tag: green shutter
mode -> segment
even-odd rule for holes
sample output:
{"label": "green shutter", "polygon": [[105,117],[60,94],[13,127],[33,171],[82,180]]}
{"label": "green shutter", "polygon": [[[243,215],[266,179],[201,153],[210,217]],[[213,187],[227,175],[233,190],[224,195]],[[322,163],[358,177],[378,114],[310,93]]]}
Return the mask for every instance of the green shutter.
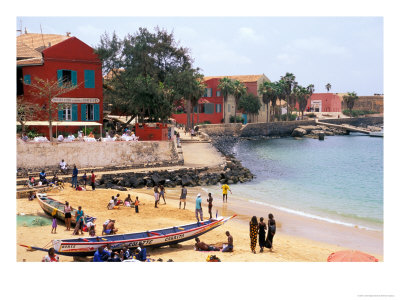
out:
{"label": "green shutter", "polygon": [[30,83],[31,85],[31,75],[24,75],[24,83],[29,85]]}
{"label": "green shutter", "polygon": [[84,87],[87,88],[95,88],[95,74],[94,70],[84,70],[84,78],[85,82]]}
{"label": "green shutter", "polygon": [[72,121],[76,121],[78,120],[77,115],[78,114],[77,109],[78,111],[77,106],[79,105],[75,104],[72,104]]}
{"label": "green shutter", "polygon": [[63,82],[63,78],[62,73],[63,70],[57,70],[57,79],[59,83],[59,86],[62,86]]}
{"label": "green shutter", "polygon": [[212,88],[210,88],[210,97],[212,97]]}
{"label": "green shutter", "polygon": [[71,71],[71,76],[72,86],[76,86],[77,84],[77,72],[75,71]]}
{"label": "green shutter", "polygon": [[206,87],[204,93],[203,97],[207,97],[207,89]]}
{"label": "green shutter", "polygon": [[94,121],[99,121],[100,119],[99,104],[94,104]]}
{"label": "green shutter", "polygon": [[58,105],[58,120],[61,121],[63,120],[63,107],[62,105]]}
{"label": "green shutter", "polygon": [[206,114],[213,114],[214,112],[214,104],[212,103],[206,103],[204,109]]}
{"label": "green shutter", "polygon": [[86,104],[82,104],[81,107],[81,121],[86,121],[86,109],[87,105]]}

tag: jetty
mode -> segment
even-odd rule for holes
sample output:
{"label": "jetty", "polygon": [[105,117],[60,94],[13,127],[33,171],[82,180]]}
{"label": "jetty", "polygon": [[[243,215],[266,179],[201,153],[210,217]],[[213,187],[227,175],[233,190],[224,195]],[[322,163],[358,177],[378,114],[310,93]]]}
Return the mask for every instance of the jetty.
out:
{"label": "jetty", "polygon": [[324,122],[320,122],[319,120],[315,120],[316,124],[325,126],[330,127],[332,127],[340,129],[345,130],[348,132],[357,132],[369,135],[371,131],[366,129],[354,126],[347,124],[335,125],[337,124],[332,124]]}

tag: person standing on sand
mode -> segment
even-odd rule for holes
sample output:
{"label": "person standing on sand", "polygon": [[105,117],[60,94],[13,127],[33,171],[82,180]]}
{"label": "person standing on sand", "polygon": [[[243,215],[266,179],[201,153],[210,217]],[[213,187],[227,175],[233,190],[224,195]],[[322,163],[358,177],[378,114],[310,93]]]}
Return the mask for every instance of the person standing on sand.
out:
{"label": "person standing on sand", "polygon": [[155,208],[158,208],[157,204],[159,203],[159,195],[158,186],[155,186],[154,189],[155,205]]}
{"label": "person standing on sand", "polygon": [[250,244],[251,250],[255,255],[256,253],[255,249],[256,247],[257,242],[258,224],[256,216],[253,216],[250,222]]}
{"label": "person standing on sand", "polygon": [[197,196],[196,201],[196,206],[195,213],[197,221],[198,223],[199,221],[199,217],[198,217],[200,214],[200,220],[203,221],[203,214],[201,204],[202,198],[201,200],[201,196],[200,192]]}
{"label": "person standing on sand", "polygon": [[269,218],[268,223],[268,232],[266,242],[266,248],[269,248],[271,252],[272,250],[273,238],[276,232],[276,223],[272,214],[269,214],[268,217]]}
{"label": "person standing on sand", "polygon": [[228,238],[228,245],[223,248],[222,251],[223,252],[233,252],[233,238],[229,231],[226,231],[226,235]]}
{"label": "person standing on sand", "polygon": [[186,206],[186,202],[187,190],[184,186],[185,185],[182,185],[181,194],[180,196],[179,209],[181,209],[181,205],[182,201],[184,204],[184,208],[183,208],[184,210]]}
{"label": "person standing on sand", "polygon": [[76,218],[76,222],[75,229],[73,233],[73,235],[77,235],[79,232],[80,229],[82,235],[83,233],[84,217],[84,213],[81,206],[79,206],[77,211],[76,212],[75,216]]}
{"label": "person standing on sand", "polygon": [[87,174],[85,170],[83,177],[82,175],[82,179],[84,186],[85,190],[86,189],[87,181]]}
{"label": "person standing on sand", "polygon": [[77,186],[77,182],[78,170],[75,164],[73,170],[72,175],[72,179],[71,183],[73,184],[70,186],[76,188]]}
{"label": "person standing on sand", "polygon": [[209,193],[208,196],[207,200],[208,204],[208,210],[210,217],[211,220],[212,218],[212,205],[213,199],[211,195],[211,193]]}
{"label": "person standing on sand", "polygon": [[259,228],[258,233],[259,231],[259,240],[260,252],[263,252],[263,248],[265,247],[266,241],[265,235],[266,231],[266,224],[264,222],[264,218],[262,217],[261,216],[259,224]]}
{"label": "person standing on sand", "polygon": [[223,186],[221,187],[223,191],[223,202],[226,202],[227,204],[227,196],[228,190],[229,190],[231,194],[232,194],[232,193],[228,185],[227,184],[223,184],[225,185],[221,185]]}
{"label": "person standing on sand", "polygon": [[67,200],[65,203],[64,211],[65,215],[65,219],[66,229],[68,231],[70,231],[71,223],[71,213],[72,209]]}
{"label": "person standing on sand", "polygon": [[[57,225],[56,212],[53,216],[52,224],[52,228],[51,233],[57,234],[56,233]],[[54,233],[53,231],[54,229]]]}
{"label": "person standing on sand", "polygon": [[92,191],[96,190],[95,189],[95,177],[96,177],[92,169],[91,174],[91,181]]}
{"label": "person standing on sand", "polygon": [[164,204],[166,204],[165,195],[165,189],[163,185],[160,185],[160,194],[159,198],[161,199],[161,197],[163,198],[164,202]]}
{"label": "person standing on sand", "polygon": [[139,200],[137,195],[136,198],[136,199],[134,203],[135,209],[135,213],[139,213]]}

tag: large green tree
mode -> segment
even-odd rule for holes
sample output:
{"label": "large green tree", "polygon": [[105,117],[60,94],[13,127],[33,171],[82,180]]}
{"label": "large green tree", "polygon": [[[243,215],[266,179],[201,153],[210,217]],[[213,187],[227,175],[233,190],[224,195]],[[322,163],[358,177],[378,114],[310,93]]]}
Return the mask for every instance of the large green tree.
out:
{"label": "large green tree", "polygon": [[138,115],[143,122],[146,117],[154,121],[166,120],[172,114],[174,101],[188,96],[186,83],[197,81],[199,70],[192,67],[192,60],[189,54],[189,50],[178,45],[174,38],[173,34],[156,27],[154,33],[145,28],[140,28],[135,34],[129,34],[121,40],[113,33],[111,37],[106,33],[101,36],[100,44],[96,48],[96,52],[102,61],[103,72],[106,76],[104,93],[106,98],[119,113],[130,116],[128,123]]}
{"label": "large green tree", "polygon": [[235,101],[234,121],[235,124],[237,121],[236,117],[237,113],[237,110],[240,98],[247,93],[247,90],[244,84],[238,80],[234,80],[232,86],[232,93],[234,97]]}
{"label": "large green tree", "polygon": [[226,119],[225,115],[227,99],[229,94],[232,94],[233,86],[233,82],[230,78],[226,77],[225,77],[221,79],[219,84],[218,87],[221,91],[223,95],[223,118],[225,123],[226,123]]}
{"label": "large green tree", "polygon": [[259,111],[261,107],[261,105],[260,101],[258,97],[251,93],[246,93],[240,98],[238,108],[243,110],[248,114],[253,115],[258,114]]}
{"label": "large green tree", "polygon": [[355,92],[354,91],[352,92],[348,92],[346,96],[345,94],[343,97],[343,100],[345,103],[347,107],[350,111],[350,117],[352,114],[352,110],[354,106],[356,100],[359,98]]}
{"label": "large green tree", "polygon": [[310,98],[314,91],[314,86],[315,85],[311,84],[306,87],[306,88],[299,85],[296,88],[294,92],[296,95],[297,100],[299,104],[299,111],[300,109],[302,116],[302,120],[304,117],[304,110],[305,110],[307,106],[308,100]]}
{"label": "large green tree", "polygon": [[259,86],[258,90],[261,95],[262,93],[262,98],[263,104],[264,102],[267,107],[267,116],[266,121],[268,124],[269,120],[269,114],[270,116],[269,109],[270,103],[273,104],[273,108],[275,107],[276,101],[278,97],[278,90],[277,85],[276,83],[268,82],[264,82]]}

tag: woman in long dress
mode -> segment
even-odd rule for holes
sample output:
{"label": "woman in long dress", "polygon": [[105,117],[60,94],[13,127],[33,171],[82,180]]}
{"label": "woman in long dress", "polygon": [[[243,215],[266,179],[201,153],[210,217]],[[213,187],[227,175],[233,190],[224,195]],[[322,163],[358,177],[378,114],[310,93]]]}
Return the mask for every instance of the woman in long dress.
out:
{"label": "woman in long dress", "polygon": [[259,235],[259,240],[260,252],[263,252],[263,248],[265,247],[266,242],[265,238],[266,228],[266,224],[264,222],[264,218],[262,217],[260,218],[259,227],[259,231],[258,229]]}
{"label": "woman in long dress", "polygon": [[250,222],[250,243],[251,251],[255,254],[256,254],[255,247],[256,249],[257,240],[258,228],[258,224],[256,216],[253,216]]}
{"label": "woman in long dress", "polygon": [[273,243],[273,238],[276,232],[276,223],[272,214],[269,214],[268,217],[269,218],[268,223],[268,231],[266,243],[266,248],[269,248],[271,252],[272,251]]}

